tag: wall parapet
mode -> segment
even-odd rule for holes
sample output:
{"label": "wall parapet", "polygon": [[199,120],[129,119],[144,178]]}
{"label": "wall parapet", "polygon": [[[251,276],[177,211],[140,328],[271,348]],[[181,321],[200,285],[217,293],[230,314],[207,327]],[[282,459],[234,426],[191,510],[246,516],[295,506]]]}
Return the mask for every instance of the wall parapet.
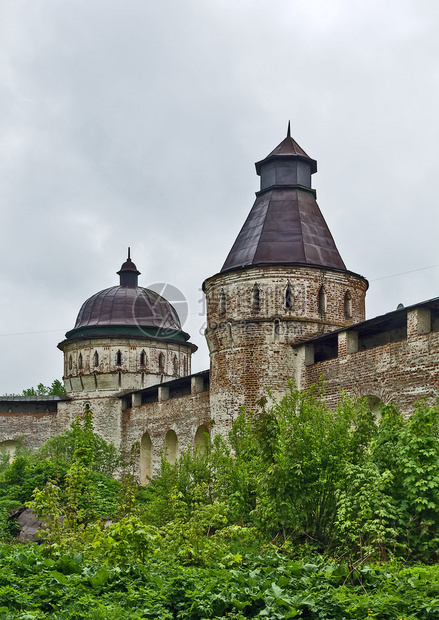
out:
{"label": "wall parapet", "polygon": [[439,395],[439,298],[407,308],[402,308],[396,311],[333,333],[314,338],[294,347],[297,357],[296,383],[302,390],[324,379],[325,399],[330,407],[336,407],[342,391],[353,397],[367,397],[370,402],[394,402],[405,416],[411,414],[415,402],[423,397],[433,404]]}
{"label": "wall parapet", "polygon": [[209,390],[210,382],[210,371],[206,370],[173,380],[154,385],[143,389],[130,392],[126,392],[118,396],[123,402],[122,409],[126,409],[177,398],[198,394]]}
{"label": "wall parapet", "polygon": [[393,343],[416,340],[420,336],[439,331],[439,297],[417,305],[397,310],[378,317],[355,324],[347,328],[342,328],[323,335],[314,337],[292,346],[296,349],[305,348],[305,366],[311,366],[318,363],[342,357]]}

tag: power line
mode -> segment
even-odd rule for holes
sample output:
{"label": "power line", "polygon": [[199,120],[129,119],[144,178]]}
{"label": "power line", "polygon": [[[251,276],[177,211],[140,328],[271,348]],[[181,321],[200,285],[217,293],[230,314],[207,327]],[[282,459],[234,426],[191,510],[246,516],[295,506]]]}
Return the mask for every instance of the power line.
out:
{"label": "power line", "polygon": [[432,265],[434,266],[429,266],[409,271],[399,273],[372,279],[370,280],[371,282],[376,281],[393,278],[393,277],[397,277],[403,275],[409,274],[421,271],[434,268],[439,267],[439,265]]}
{"label": "power line", "polygon": [[69,330],[63,329],[57,329],[55,330],[46,330],[40,331],[26,332],[12,333],[0,334],[0,337],[7,336],[29,335],[32,335],[46,333],[65,332]]}
{"label": "power line", "polygon": [[[422,271],[439,267],[439,264],[435,264],[437,265],[428,266],[408,271],[390,275],[384,276],[378,278],[374,278],[369,280],[370,282],[374,282],[386,279],[388,279]],[[10,333],[0,334],[0,337],[12,336],[27,335],[35,335],[39,334],[48,333],[65,332],[69,330],[65,329],[57,329],[55,330],[46,330],[40,331],[24,332]],[[191,313],[188,313],[188,316],[192,316],[197,314],[200,316],[204,316],[204,314],[200,315],[199,312],[195,312]]]}

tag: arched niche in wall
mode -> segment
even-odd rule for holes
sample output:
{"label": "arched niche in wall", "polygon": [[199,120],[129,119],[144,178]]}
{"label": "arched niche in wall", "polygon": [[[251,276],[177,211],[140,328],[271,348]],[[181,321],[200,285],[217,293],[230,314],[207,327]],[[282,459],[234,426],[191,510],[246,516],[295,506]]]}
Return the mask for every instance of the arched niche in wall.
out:
{"label": "arched niche in wall", "polygon": [[369,409],[375,416],[377,420],[381,420],[381,409],[383,405],[383,403],[380,398],[374,395],[367,395],[364,397],[367,402]]}
{"label": "arched niche in wall", "polygon": [[318,293],[318,310],[320,314],[325,314],[327,310],[327,294],[324,286],[322,284],[321,286]]}
{"label": "arched niche in wall", "polygon": [[227,322],[226,327],[227,331],[227,335],[229,343],[232,343],[233,341],[232,324],[229,322]]}
{"label": "arched niche in wall", "polygon": [[350,291],[346,291],[344,298],[344,312],[345,318],[349,318],[348,319],[352,317],[352,297]]}
{"label": "arched niche in wall", "polygon": [[279,318],[275,318],[273,322],[273,342],[278,342],[282,327],[281,326],[281,322]]}
{"label": "arched niche in wall", "polygon": [[152,476],[152,444],[150,436],[148,432],[145,432],[141,439],[140,446],[140,484],[144,485],[148,484],[149,480]]}
{"label": "arched niche in wall", "polygon": [[206,434],[209,435],[209,431],[206,425],[202,424],[204,425],[199,426],[196,432],[194,441],[195,447],[201,454],[204,454],[206,447]]}
{"label": "arched niche in wall", "polygon": [[12,440],[7,440],[0,443],[0,458],[6,456],[8,457],[10,462],[12,460],[18,447],[22,445],[20,442]]}
{"label": "arched niche in wall", "polygon": [[173,464],[175,463],[178,457],[178,439],[176,434],[174,430],[170,430],[166,433],[165,440],[165,458],[168,463]]}

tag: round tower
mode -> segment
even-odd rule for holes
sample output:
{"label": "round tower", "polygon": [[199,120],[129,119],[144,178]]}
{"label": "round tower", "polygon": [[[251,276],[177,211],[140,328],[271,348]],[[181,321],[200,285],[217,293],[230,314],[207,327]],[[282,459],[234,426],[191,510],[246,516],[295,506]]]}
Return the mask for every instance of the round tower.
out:
{"label": "round tower", "polygon": [[288,381],[294,379],[297,365],[292,345],[302,340],[364,320],[365,316],[365,295],[369,283],[361,276],[347,270],[316,201],[316,192],[311,186],[311,175],[317,171],[317,165],[292,138],[288,127],[287,137],[263,160],[256,163],[256,172],[261,178],[261,184],[253,206],[220,272],[206,280],[203,285],[207,302],[207,323],[206,336],[211,359],[210,388],[212,417],[222,426],[226,426],[242,405],[253,407],[269,387],[278,395],[285,393]]}
{"label": "round tower", "polygon": [[171,304],[157,293],[138,285],[139,273],[128,252],[128,257],[118,272],[120,283],[97,293],[85,301],[79,312],[74,329],[66,333],[66,339],[57,346],[64,352],[64,383],[67,395],[73,398],[96,398],[113,395],[121,391],[140,389],[158,383],[191,374],[191,354],[198,347],[188,342],[189,335],[182,330],[177,312]]}

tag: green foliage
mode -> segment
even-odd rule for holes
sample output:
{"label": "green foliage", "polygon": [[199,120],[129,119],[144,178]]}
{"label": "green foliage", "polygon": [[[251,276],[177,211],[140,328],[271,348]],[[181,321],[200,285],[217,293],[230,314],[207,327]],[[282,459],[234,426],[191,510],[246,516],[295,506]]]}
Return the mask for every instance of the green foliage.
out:
{"label": "green foliage", "polygon": [[10,512],[22,506],[30,499],[35,488],[44,486],[50,480],[62,480],[68,468],[67,464],[45,460],[32,461],[30,454],[17,456],[0,475],[0,539],[6,540],[15,535],[16,531],[16,524],[8,519]]}
{"label": "green foliage", "polygon": [[[0,446],[0,474],[4,472],[9,466],[12,459],[10,454],[7,450]],[[17,444],[14,451],[14,458],[17,458],[19,456],[26,456],[30,454],[30,450],[23,444],[24,436],[20,436],[17,440]]]}
{"label": "green foliage", "polygon": [[15,534],[16,524],[8,519],[10,511],[18,508],[31,500],[35,489],[37,501],[43,516],[52,518],[52,526],[61,537],[60,523],[67,519],[66,523],[69,527],[84,520],[92,520],[97,514],[101,518],[109,518],[118,510],[118,500],[121,486],[119,482],[109,477],[121,463],[121,457],[119,451],[93,432],[92,413],[86,411],[83,423],[78,419],[73,422],[70,429],[58,437],[52,438],[39,450],[32,454],[20,449],[11,463],[5,463],[5,468],[0,474],[0,539],[6,540]]}
{"label": "green foliage", "polygon": [[55,379],[50,386],[46,386],[41,383],[37,385],[37,388],[32,388],[24,389],[22,393],[23,396],[40,396],[61,395],[65,395],[65,389],[61,381],[57,379]]}
{"label": "green foliage", "polygon": [[[0,550],[0,617],[14,618],[142,618],[221,619],[272,618],[418,619],[439,618],[438,526],[439,522],[439,409],[420,402],[407,420],[391,405],[384,407],[378,421],[364,402],[343,398],[334,412],[325,405],[321,387],[302,392],[292,388],[281,401],[262,399],[256,411],[241,410],[227,439],[206,437],[206,450],[186,451],[173,466],[162,460],[161,474],[145,488],[139,488],[134,477],[140,446],[134,445],[130,460],[121,469],[120,483],[104,475],[120,465],[117,454],[94,434],[90,411],[61,437],[51,441],[34,455],[19,455],[0,475],[0,531],[11,533],[6,516],[13,503],[28,499],[35,486],[33,506],[47,521],[46,546]],[[112,515],[112,522],[104,524],[102,518]],[[407,566],[416,561],[426,565]]]}
{"label": "green foliage", "polygon": [[47,548],[30,544],[20,548],[0,545],[0,613],[6,619],[103,620],[148,618],[152,620],[224,620],[308,618],[358,620],[377,617],[381,620],[430,620],[439,617],[439,566],[364,565],[353,570],[348,567],[318,556],[310,556],[297,560],[284,553],[268,550],[257,554],[248,552],[244,542],[240,561],[229,568],[220,567],[215,558],[206,566],[185,566],[151,553],[157,540],[155,533],[143,534],[141,523],[121,524],[118,535],[114,532],[116,542],[127,539],[130,552],[137,549],[137,537],[148,539],[150,547],[144,550],[148,557],[144,564],[138,560],[142,553],[136,551],[132,561],[118,564],[116,553],[112,564],[96,562],[77,552],[50,553]]}
{"label": "green foliage", "polygon": [[0,474],[7,469],[10,463],[10,457],[9,453],[5,450],[0,450]]}
{"label": "green foliage", "polygon": [[117,522],[111,524],[106,528],[102,530],[99,523],[94,527],[89,528],[87,544],[84,551],[105,564],[128,566],[140,562],[143,566],[155,552],[160,536],[159,530],[153,526],[144,524],[137,515],[127,515]]}
{"label": "green foliage", "polygon": [[83,420],[77,419],[71,425],[74,446],[73,461],[65,474],[62,485],[52,480],[48,481],[43,489],[35,488],[32,495],[32,501],[28,504],[37,515],[47,522],[42,535],[62,548],[67,544],[70,548],[76,539],[81,540],[81,536],[88,525],[96,520],[98,515],[97,504],[100,488],[95,482],[92,470],[95,455],[94,448],[96,441],[96,436],[93,430],[92,413],[86,409]]}
{"label": "green foliage", "polygon": [[123,471],[121,479],[117,516],[121,517],[125,517],[136,512],[135,503],[138,496],[139,486],[135,477],[135,468],[136,464],[140,459],[140,445],[137,441],[132,447],[128,463],[124,463]]}
{"label": "green foliage", "polygon": [[340,484],[336,494],[337,502],[336,521],[335,526],[340,537],[339,550],[341,554],[350,553],[361,561],[371,556],[385,562],[391,549],[395,554],[398,534],[396,524],[399,517],[397,503],[385,492],[394,477],[388,469],[381,473],[376,464],[370,461],[366,461],[360,465],[347,463],[344,469],[344,482]]}
{"label": "green foliage", "polygon": [[439,406],[429,407],[423,401],[416,405],[413,414],[405,420],[393,407],[384,409],[376,444],[371,451],[381,471],[390,471],[393,476],[388,478],[387,493],[395,501],[398,508],[394,524],[399,533],[400,554],[405,553],[408,560],[413,558],[438,561],[439,525]]}
{"label": "green foliage", "polygon": [[57,379],[55,379],[50,386],[46,386],[42,383],[38,384],[36,388],[32,387],[23,390],[21,394],[8,394],[5,396],[48,396],[57,395],[61,396],[66,394],[65,389],[61,381]]}
{"label": "green foliage", "polygon": [[318,545],[330,548],[333,543],[336,508],[336,491],[343,476],[345,462],[356,464],[364,460],[367,446],[376,431],[373,418],[363,402],[356,402],[344,397],[335,411],[330,411],[324,403],[321,392],[314,388],[305,392],[292,389],[282,400],[267,410],[263,402],[259,412],[247,414],[248,424],[247,433],[251,435],[255,444],[260,446],[259,458],[261,466],[258,476],[258,487],[259,500],[253,515],[256,521],[265,531],[273,533],[280,532],[303,541],[310,540]]}
{"label": "green foliage", "polygon": [[80,450],[85,450],[89,452],[91,460],[90,465],[91,470],[102,474],[106,476],[112,476],[122,464],[122,457],[120,451],[113,445],[108,443],[96,433],[92,432],[88,432],[91,421],[91,417],[86,413],[86,426],[82,427],[79,418],[74,421],[68,430],[59,435],[50,438],[34,455],[34,459],[49,459],[55,461],[59,461],[71,464],[74,460],[75,451],[81,446]]}
{"label": "green foliage", "polygon": [[[336,553],[353,563],[370,559],[385,561],[389,556],[435,562],[438,557],[439,496],[439,409],[420,403],[410,418],[404,419],[392,405],[384,406],[380,421],[370,412],[366,401],[354,401],[344,396],[334,411],[329,410],[318,387],[302,392],[292,388],[284,398],[268,407],[266,398],[261,401],[256,411],[241,411],[234,423],[227,443],[218,437],[208,442],[205,452],[185,453],[173,467],[163,461],[160,477],[152,482],[146,493],[148,509],[147,521],[159,527],[180,528],[184,522],[188,529],[193,516],[205,506],[222,506],[226,527],[236,524],[259,530],[266,536],[292,541],[295,546],[304,544],[318,552]],[[179,538],[180,556],[200,561],[197,549],[190,551]]]}

